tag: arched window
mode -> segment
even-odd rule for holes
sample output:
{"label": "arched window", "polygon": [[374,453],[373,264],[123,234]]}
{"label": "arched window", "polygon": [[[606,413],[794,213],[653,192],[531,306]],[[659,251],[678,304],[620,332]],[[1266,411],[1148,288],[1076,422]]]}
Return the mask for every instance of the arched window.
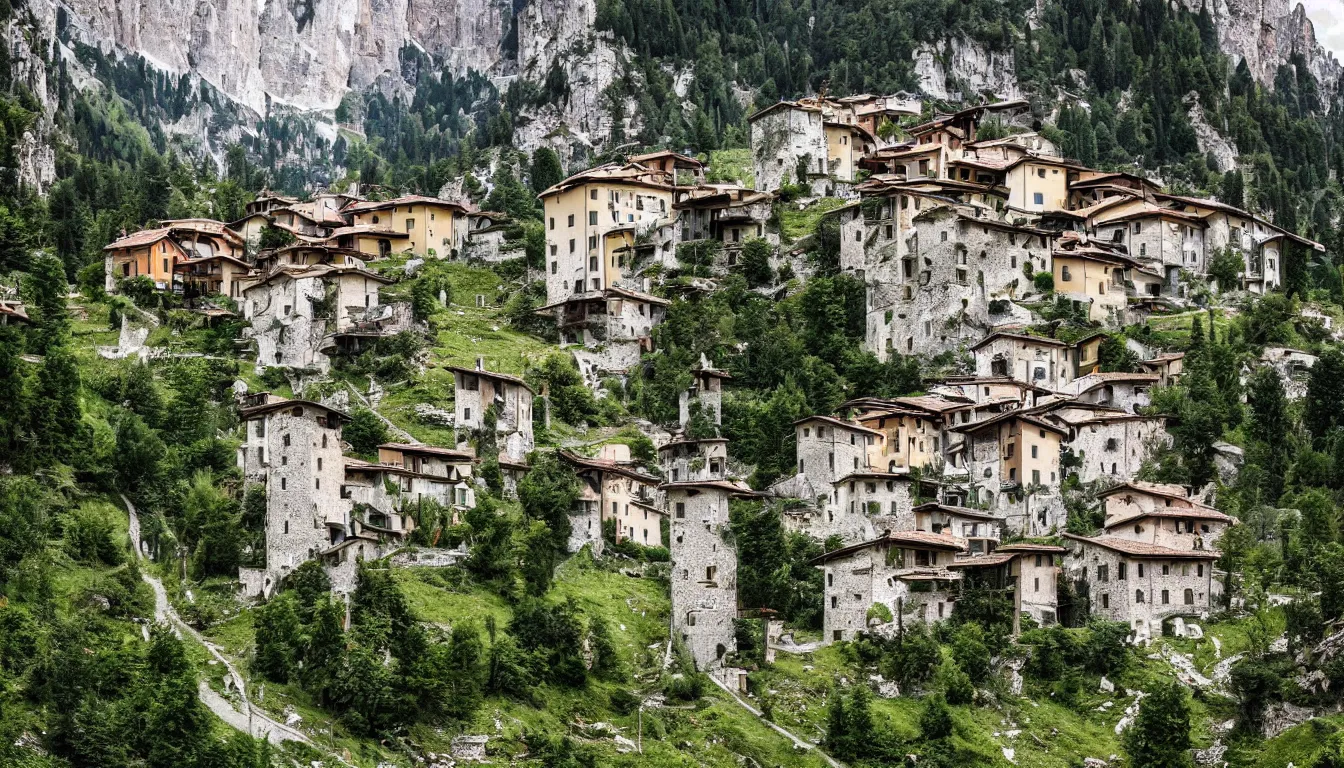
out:
{"label": "arched window", "polygon": [[1192,589],[1188,588],[1184,590],[1184,605],[1194,605],[1194,594]]}
{"label": "arched window", "polygon": [[1141,589],[1136,590],[1135,597],[1135,602],[1141,604],[1145,602],[1144,591]]}

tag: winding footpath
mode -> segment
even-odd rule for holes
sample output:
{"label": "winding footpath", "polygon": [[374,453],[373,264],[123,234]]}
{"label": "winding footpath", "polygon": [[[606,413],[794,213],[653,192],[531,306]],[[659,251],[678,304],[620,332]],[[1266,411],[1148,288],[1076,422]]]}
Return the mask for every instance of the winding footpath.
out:
{"label": "winding footpath", "polygon": [[[311,740],[303,733],[274,719],[252,706],[246,692],[245,681],[234,665],[216,646],[182,620],[170,602],[162,582],[142,568],[142,579],[151,586],[155,596],[155,617],[158,622],[167,624],[180,637],[185,633],[206,648],[209,653],[225,667],[233,689],[241,697],[242,711],[236,709],[230,701],[213,689],[203,680],[198,683],[198,697],[206,707],[232,728],[258,738],[264,738],[277,745],[285,741],[296,741],[312,745]],[[141,549],[140,526],[137,510],[124,493],[121,497],[129,515],[129,534],[138,559],[145,561],[145,556]]]}

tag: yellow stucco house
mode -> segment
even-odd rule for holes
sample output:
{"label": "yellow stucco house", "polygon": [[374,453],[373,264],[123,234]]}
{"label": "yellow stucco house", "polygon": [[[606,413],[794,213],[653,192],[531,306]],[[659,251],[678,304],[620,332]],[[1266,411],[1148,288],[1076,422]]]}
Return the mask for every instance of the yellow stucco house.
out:
{"label": "yellow stucco house", "polygon": [[[342,247],[351,247],[368,255],[385,255],[383,249],[390,248],[392,252],[410,252],[419,257],[456,258],[465,237],[467,208],[460,203],[426,196],[410,195],[383,201],[360,201],[349,204],[341,212],[348,220],[350,226],[332,232],[333,237],[345,236],[352,240],[351,246],[341,243]],[[398,233],[398,237],[389,237],[390,233]]]}

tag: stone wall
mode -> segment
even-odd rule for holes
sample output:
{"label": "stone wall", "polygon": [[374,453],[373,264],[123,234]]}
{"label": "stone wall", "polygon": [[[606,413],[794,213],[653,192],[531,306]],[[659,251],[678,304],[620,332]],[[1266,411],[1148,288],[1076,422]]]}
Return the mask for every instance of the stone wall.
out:
{"label": "stone wall", "polygon": [[[1171,561],[1133,558],[1100,546],[1075,541],[1078,550],[1069,557],[1066,567],[1070,578],[1082,584],[1082,593],[1089,596],[1092,616],[1128,623],[1140,637],[1160,636],[1162,619],[1175,616],[1207,618],[1211,609],[1214,590],[1212,561]],[[1185,590],[1190,590],[1191,603],[1185,603]],[[1167,591],[1167,602],[1163,602],[1162,590]],[[1125,578],[1119,578],[1122,564]],[[1139,591],[1143,601],[1139,602]]]}
{"label": "stone wall", "polygon": [[1067,445],[1082,462],[1073,470],[1084,484],[1104,479],[1116,482],[1135,477],[1151,448],[1159,444],[1170,444],[1171,438],[1165,427],[1165,420],[1161,418],[1145,418],[1133,417],[1073,425]]}
{"label": "stone wall", "polygon": [[824,174],[827,152],[821,111],[781,108],[751,123],[751,141],[756,190],[772,192],[777,191],[785,182],[800,183],[807,181],[798,179],[797,170],[800,161],[807,161],[810,173]]}
{"label": "stone wall", "polygon": [[671,592],[673,637],[681,641],[701,671],[723,666],[726,655],[736,651],[734,623],[737,613],[736,573],[737,554],[728,530],[729,493],[722,489],[704,486],[693,488],[670,486],[666,494],[671,523]]}

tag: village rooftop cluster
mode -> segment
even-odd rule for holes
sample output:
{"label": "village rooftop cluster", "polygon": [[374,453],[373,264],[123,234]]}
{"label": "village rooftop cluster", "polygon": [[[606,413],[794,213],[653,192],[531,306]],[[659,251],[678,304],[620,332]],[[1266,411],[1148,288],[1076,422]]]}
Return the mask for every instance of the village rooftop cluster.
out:
{"label": "village rooftop cluster", "polygon": [[[663,150],[583,171],[543,191],[545,304],[536,311],[552,319],[589,385],[629,376],[647,352],[670,301],[658,295],[658,275],[680,273],[685,245],[714,243],[700,291],[735,269],[748,242],[765,241],[775,268],[792,258],[771,217],[776,206],[821,195],[845,201],[829,211],[840,231],[840,266],[867,286],[867,348],[883,360],[895,355],[967,355],[974,364],[963,374],[928,383],[923,396],[860,398],[796,422],[796,471],[768,488],[748,488],[718,433],[728,373],[700,360],[673,434],[657,433],[658,466],[641,466],[623,445],[606,445],[594,456],[558,451],[582,483],[569,547],[602,552],[606,525],[618,540],[671,550],[672,632],[704,671],[730,669],[740,607],[728,507],[732,498],[773,498],[789,529],[843,542],[812,563],[824,572],[824,643],[947,620],[967,580],[1010,591],[1016,615],[1046,626],[1058,621],[1060,582],[1079,588],[1094,614],[1128,624],[1136,642],[1160,634],[1166,622],[1205,618],[1218,606],[1225,576],[1214,569],[1221,534],[1235,522],[1183,488],[1135,480],[1144,458],[1170,440],[1163,417],[1146,415],[1151,389],[1180,381],[1183,355],[1145,353],[1139,373],[1100,372],[1101,332],[1070,342],[1030,332],[1036,302],[1050,292],[1102,327],[1117,328],[1187,304],[1215,258],[1231,253],[1241,260],[1240,290],[1261,294],[1279,287],[1286,252],[1321,247],[1250,213],[1210,200],[1173,195],[1143,176],[1083,168],[1026,125],[1026,102],[987,104],[923,120],[920,103],[896,96],[821,97],[775,104],[750,116],[755,187],[707,183],[705,165],[690,155]],[[423,259],[504,259],[504,217],[433,197],[406,197],[377,202],[330,194],[303,202],[266,194],[238,222],[175,221],[121,238],[106,247],[107,289],[142,276],[212,312],[230,312],[211,298],[225,295],[249,322],[257,367],[323,373],[332,352],[413,326],[408,308],[379,301],[384,279],[364,263],[401,252]],[[240,403],[246,437],[237,457],[247,480],[267,487],[265,564],[239,574],[247,595],[270,595],[287,573],[309,559],[325,563],[339,592],[353,589],[354,562],[394,553],[414,525],[407,506],[428,497],[459,513],[474,506],[480,459],[465,442],[451,448],[388,442],[373,463],[343,456],[340,409],[258,393]],[[524,379],[487,370],[480,359],[473,368],[454,368],[454,427],[478,431],[493,406],[506,493],[528,469],[536,393]],[[1081,482],[1103,484],[1104,528],[1093,536],[1062,535],[1063,546],[1031,541],[1060,535],[1066,523],[1064,456]],[[1314,360],[1292,350],[1274,350],[1266,358],[1292,384]],[[266,227],[287,232],[288,245],[259,249]]]}

